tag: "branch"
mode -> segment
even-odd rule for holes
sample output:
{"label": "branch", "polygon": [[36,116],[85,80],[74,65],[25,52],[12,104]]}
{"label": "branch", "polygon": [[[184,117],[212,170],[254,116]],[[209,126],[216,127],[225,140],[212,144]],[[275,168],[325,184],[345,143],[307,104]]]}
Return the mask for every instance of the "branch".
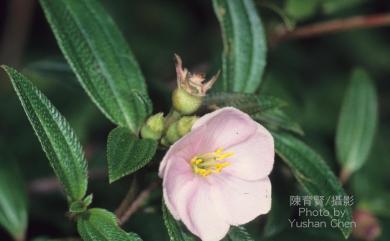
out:
{"label": "branch", "polygon": [[[28,189],[29,193],[35,194],[48,193],[56,191],[60,191],[62,190],[62,186],[61,185],[56,177],[48,177],[44,178],[41,178],[34,180],[29,184]],[[106,177],[107,175],[106,171],[101,169],[94,169],[96,170],[91,170],[89,173],[89,177],[91,180],[94,179],[100,179]]]}
{"label": "branch", "polygon": [[340,173],[339,178],[339,180],[342,185],[346,184],[348,180],[351,175],[351,173],[345,169],[343,168]]}
{"label": "branch", "polygon": [[137,190],[137,180],[134,176],[131,182],[130,187],[125,197],[121,202],[119,206],[115,211],[115,215],[118,217],[121,217],[125,213],[127,209],[131,204],[135,197]]}
{"label": "branch", "polygon": [[326,34],[365,28],[385,26],[390,26],[390,13],[383,14],[378,14],[366,16],[357,16],[348,18],[329,21],[318,23],[311,24],[306,26],[300,27],[290,31],[285,28],[281,28],[272,33],[269,42],[271,46],[278,44],[281,42],[292,39],[307,38],[313,37]]}
{"label": "branch", "polygon": [[159,185],[160,184],[160,180],[158,180],[153,182],[146,188],[146,189],[141,192],[138,196],[131,204],[128,208],[122,215],[118,216],[119,224],[121,225],[125,223],[144,203],[149,197],[152,191],[156,189]]}

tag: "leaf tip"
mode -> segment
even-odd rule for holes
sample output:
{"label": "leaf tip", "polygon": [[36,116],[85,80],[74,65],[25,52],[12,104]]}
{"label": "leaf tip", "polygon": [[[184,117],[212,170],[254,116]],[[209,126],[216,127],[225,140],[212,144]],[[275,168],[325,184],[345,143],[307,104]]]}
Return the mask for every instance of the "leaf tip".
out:
{"label": "leaf tip", "polygon": [[119,177],[121,176],[115,175],[111,172],[109,170],[108,180],[110,185],[111,184],[113,183],[122,177]]}
{"label": "leaf tip", "polygon": [[6,72],[8,73],[8,71],[10,68],[10,67],[4,64],[1,64],[0,67],[1,68]]}

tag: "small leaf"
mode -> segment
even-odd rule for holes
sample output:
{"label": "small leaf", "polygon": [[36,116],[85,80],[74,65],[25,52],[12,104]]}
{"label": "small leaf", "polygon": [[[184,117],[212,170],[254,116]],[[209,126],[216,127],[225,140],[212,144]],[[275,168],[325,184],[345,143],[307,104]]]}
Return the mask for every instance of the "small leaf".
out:
{"label": "small leaf", "polygon": [[170,213],[163,201],[163,203],[162,207],[164,223],[166,227],[171,241],[194,241],[199,240],[194,236],[186,232],[178,220],[177,222]]}
{"label": "small leaf", "polygon": [[139,139],[135,136],[126,128],[118,127],[111,131],[108,137],[107,152],[108,165],[109,173],[109,179],[110,183],[114,182],[122,177],[132,173],[140,169],[146,165],[153,157],[156,151],[157,147],[157,142],[153,140],[149,139]]}
{"label": "small leaf", "polygon": [[0,159],[0,225],[4,227],[14,238],[16,240],[22,240],[24,236],[27,225],[27,199],[23,184],[21,175],[19,170],[15,163],[4,159],[6,158],[2,156]]}
{"label": "small leaf", "polygon": [[304,134],[304,132],[299,124],[283,111],[280,109],[272,109],[259,113],[257,113],[252,116],[255,120],[261,123],[266,125],[269,128],[275,130],[285,130],[293,132],[297,134],[302,135]]}
{"label": "small leaf", "polygon": [[[275,143],[276,153],[284,160],[291,170],[298,182],[309,195],[315,195],[322,196],[326,199],[336,196],[346,196],[345,193],[337,179],[320,155],[319,155],[313,150],[301,141],[290,135],[273,133]],[[324,200],[325,205],[319,208],[328,210],[330,213],[330,218],[335,218],[344,223],[352,221],[351,208],[348,206],[332,206],[330,202],[325,202]],[[339,227],[345,238],[348,238],[353,228],[347,226],[339,225]],[[342,217],[333,217],[334,210],[341,211],[346,214]]]}
{"label": "small leaf", "polygon": [[223,240],[224,241],[254,241],[254,240],[244,227],[239,226],[237,227],[231,227],[228,234]]}
{"label": "small leaf", "polygon": [[223,107],[230,106],[237,108],[249,114],[254,114],[258,112],[263,112],[268,110],[282,107],[286,105],[285,102],[275,97],[271,96],[264,95],[258,96],[254,94],[236,93],[221,92],[217,93],[211,93],[207,95],[204,99],[204,104],[207,108],[212,109],[217,107],[219,108]]}
{"label": "small leaf", "polygon": [[129,128],[133,133],[137,133],[145,118],[151,111],[151,103],[147,95],[146,87],[142,73],[133,55],[121,33],[111,18],[105,11],[99,2],[95,0],[40,0],[41,5],[62,51],[82,86],[94,102],[109,119],[118,125]]}
{"label": "small leaf", "polygon": [[139,236],[133,233],[127,233],[118,226],[116,218],[114,214],[106,210],[97,208],[94,208],[89,210],[85,213],[81,215],[77,221],[77,228],[80,235],[84,241],[142,241]]}
{"label": "small leaf", "polygon": [[80,144],[75,134],[65,119],[43,94],[36,88],[32,84],[29,80],[15,70],[6,66],[2,66],[9,76],[16,92],[27,116],[57,177],[63,185],[67,194],[72,201],[77,201],[82,199],[86,193],[87,185],[87,164]]}
{"label": "small leaf", "polygon": [[350,174],[359,169],[367,159],[372,146],[377,124],[378,112],[377,94],[371,79],[365,71],[358,69],[353,72],[350,84],[347,90],[341,110],[336,135],[336,148],[338,160],[342,165],[344,170]]}
{"label": "small leaf", "polygon": [[80,213],[85,212],[90,204],[91,204],[93,199],[93,196],[94,195],[90,194],[82,200],[72,202],[69,206],[69,212],[77,214]]}
{"label": "small leaf", "polygon": [[261,82],[266,60],[266,43],[262,24],[257,12],[256,7],[252,0],[237,0],[233,1],[227,0],[213,0],[214,10],[221,26],[223,38],[224,49],[222,59],[223,64],[222,68],[223,86],[222,90],[227,91],[254,93],[258,88]]}

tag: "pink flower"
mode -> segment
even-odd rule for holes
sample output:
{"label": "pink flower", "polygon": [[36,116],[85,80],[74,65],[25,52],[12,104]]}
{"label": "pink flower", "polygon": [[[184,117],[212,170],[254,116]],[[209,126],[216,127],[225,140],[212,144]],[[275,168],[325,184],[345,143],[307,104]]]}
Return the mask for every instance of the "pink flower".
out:
{"label": "pink flower", "polygon": [[160,165],[159,175],[163,178],[163,194],[166,205],[173,216],[177,220],[181,220],[190,231],[204,241],[214,241],[221,240],[228,232],[230,225],[236,226],[244,224],[269,211],[271,206],[271,184],[268,176],[273,168],[274,158],[274,145],[272,136],[264,127],[254,121],[246,114],[234,108],[229,107],[217,110],[200,118],[192,128],[191,132],[172,145]]}

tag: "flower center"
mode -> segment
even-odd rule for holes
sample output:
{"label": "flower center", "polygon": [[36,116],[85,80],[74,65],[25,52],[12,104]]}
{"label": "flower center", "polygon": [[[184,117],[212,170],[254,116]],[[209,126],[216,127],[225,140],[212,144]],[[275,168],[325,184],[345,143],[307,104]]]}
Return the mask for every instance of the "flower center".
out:
{"label": "flower center", "polygon": [[220,173],[222,169],[230,165],[230,162],[222,161],[225,159],[230,157],[235,154],[231,152],[223,152],[223,148],[219,148],[214,152],[194,156],[191,160],[190,162],[192,169],[194,173],[203,176],[207,176],[214,173]]}

